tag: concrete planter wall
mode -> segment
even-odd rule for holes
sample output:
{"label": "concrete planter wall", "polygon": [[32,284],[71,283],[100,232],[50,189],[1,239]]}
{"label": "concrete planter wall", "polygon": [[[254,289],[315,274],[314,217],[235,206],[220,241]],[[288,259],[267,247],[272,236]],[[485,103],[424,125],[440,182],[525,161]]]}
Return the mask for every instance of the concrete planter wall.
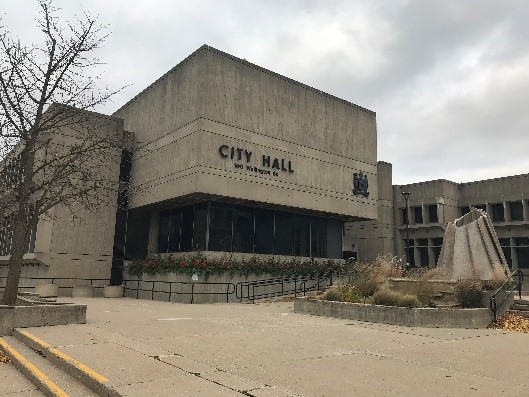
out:
{"label": "concrete planter wall", "polygon": [[407,308],[387,306],[316,300],[310,300],[306,298],[299,298],[295,300],[294,309],[295,313],[301,313],[369,322],[391,324],[412,327],[443,328],[486,328],[493,320],[493,313],[489,308],[459,309],[427,308]]}
{"label": "concrete planter wall", "polygon": [[103,287],[103,297],[108,298],[122,298],[124,295],[124,287],[121,285],[114,286],[108,285]]}
{"label": "concrete planter wall", "polygon": [[71,304],[55,305],[43,305],[38,304],[27,306],[0,306],[0,336],[12,334],[14,328],[34,327],[45,326],[73,324],[82,324],[86,323],[86,305]]}
{"label": "concrete planter wall", "polygon": [[[279,277],[268,274],[241,276],[229,274],[229,273],[207,277],[199,275],[197,280],[193,280],[192,276],[172,273],[164,275],[150,275],[144,274],[140,279],[125,273],[125,296],[134,298],[176,302],[181,303],[216,303],[237,302],[238,298],[235,290],[237,283],[278,278]],[[254,289],[256,294],[279,294],[282,289],[292,291],[296,288],[300,292],[300,283],[289,282],[289,283],[258,287]],[[317,280],[311,280],[304,283],[307,289],[317,285]],[[247,295],[247,288],[236,292]],[[134,291],[138,287],[141,291]],[[170,281],[176,284],[169,285]]]}
{"label": "concrete planter wall", "polygon": [[59,294],[59,286],[56,284],[41,284],[35,286],[35,293],[44,298],[57,297]]}

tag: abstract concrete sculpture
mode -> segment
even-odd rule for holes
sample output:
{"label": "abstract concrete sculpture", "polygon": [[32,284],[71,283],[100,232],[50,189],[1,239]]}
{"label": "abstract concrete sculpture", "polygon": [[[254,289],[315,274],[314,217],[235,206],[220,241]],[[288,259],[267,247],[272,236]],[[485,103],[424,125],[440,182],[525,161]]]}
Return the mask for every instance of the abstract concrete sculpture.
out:
{"label": "abstract concrete sculpture", "polygon": [[470,207],[470,212],[459,218],[453,223],[448,223],[445,234],[443,244],[438,262],[438,269],[443,276],[451,280],[470,279],[490,280],[498,277],[502,277],[508,274],[508,268],[493,225],[488,215],[483,211]]}

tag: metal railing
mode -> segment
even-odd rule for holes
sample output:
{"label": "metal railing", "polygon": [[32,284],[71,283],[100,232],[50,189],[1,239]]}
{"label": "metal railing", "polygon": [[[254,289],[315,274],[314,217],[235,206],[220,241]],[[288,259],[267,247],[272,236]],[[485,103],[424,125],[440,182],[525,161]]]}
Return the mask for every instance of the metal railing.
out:
{"label": "metal railing", "polygon": [[[515,290],[517,290],[520,300],[522,296],[522,288],[524,280],[524,275],[521,269],[515,269],[508,278],[492,295],[490,299],[490,308],[493,312],[494,316],[494,321],[497,321],[497,314],[498,310],[506,301]],[[498,303],[497,300],[497,294],[501,292],[505,292],[505,295],[502,300]],[[509,285],[516,277],[516,282],[509,289]]]}
{"label": "metal railing", "polygon": [[[195,296],[206,295],[225,295],[226,299],[226,302],[229,302],[229,297],[235,293],[235,284],[228,282],[186,282],[164,281],[144,281],[140,279],[135,280],[123,280],[124,289],[126,295],[127,291],[136,292],[136,298],[139,299],[140,292],[146,292],[151,294],[151,300],[154,300],[154,294],[168,294],[167,299],[170,303],[173,295],[178,295],[182,296],[190,295],[190,301],[191,305],[195,301]],[[206,285],[211,288],[211,286],[223,286],[225,291],[215,292],[210,291],[206,292],[195,291],[195,285]],[[140,283],[145,283],[150,284],[151,288],[140,288]],[[168,287],[164,289],[157,288],[159,285]],[[131,284],[136,283],[135,289]]]}
{"label": "metal railing", "polygon": [[[298,294],[305,296],[308,291],[320,291],[324,287],[332,285],[333,273],[327,273],[327,274],[307,276],[295,276],[283,278],[277,278],[242,282],[236,283],[236,298],[241,302],[245,299],[254,303],[256,299],[260,299],[288,295],[293,295],[297,297]],[[278,288],[270,290],[270,287],[278,286]],[[260,292],[259,289],[266,289]]]}

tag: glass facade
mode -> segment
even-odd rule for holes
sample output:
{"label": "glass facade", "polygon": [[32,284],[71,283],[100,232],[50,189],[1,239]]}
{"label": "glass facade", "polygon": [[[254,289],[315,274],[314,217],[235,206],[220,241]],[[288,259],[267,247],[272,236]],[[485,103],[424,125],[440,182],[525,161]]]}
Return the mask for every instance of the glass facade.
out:
{"label": "glass facade", "polygon": [[181,252],[199,250],[300,256],[308,257],[342,258],[342,222],[338,220],[296,214],[217,202],[209,202],[166,211],[160,214],[158,241],[158,253]]}

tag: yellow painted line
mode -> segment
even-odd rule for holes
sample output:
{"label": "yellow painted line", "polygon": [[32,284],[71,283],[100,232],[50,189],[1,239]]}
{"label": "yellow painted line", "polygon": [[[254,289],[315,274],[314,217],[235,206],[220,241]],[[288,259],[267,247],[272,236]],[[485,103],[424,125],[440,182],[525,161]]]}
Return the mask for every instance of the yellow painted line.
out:
{"label": "yellow painted line", "polygon": [[0,345],[6,352],[10,354],[31,372],[43,383],[58,397],[68,397],[70,396],[60,388],[52,381],[41,371],[33,364],[8,344],[0,337]]}
{"label": "yellow painted line", "polygon": [[40,345],[48,350],[52,353],[66,361],[70,363],[79,369],[97,380],[101,382],[107,382],[108,380],[107,378],[80,362],[57,349],[52,347],[50,344],[42,340],[37,337],[26,331],[19,331],[20,333],[29,338]]}
{"label": "yellow painted line", "polygon": [[74,365],[81,370],[101,382],[107,382],[108,380],[107,378],[95,371],[78,361],[59,350],[55,348],[51,348],[49,351],[67,361]]}
{"label": "yellow painted line", "polygon": [[38,344],[47,349],[51,348],[52,346],[46,342],[33,335],[26,331],[19,331],[20,333],[29,338]]}

